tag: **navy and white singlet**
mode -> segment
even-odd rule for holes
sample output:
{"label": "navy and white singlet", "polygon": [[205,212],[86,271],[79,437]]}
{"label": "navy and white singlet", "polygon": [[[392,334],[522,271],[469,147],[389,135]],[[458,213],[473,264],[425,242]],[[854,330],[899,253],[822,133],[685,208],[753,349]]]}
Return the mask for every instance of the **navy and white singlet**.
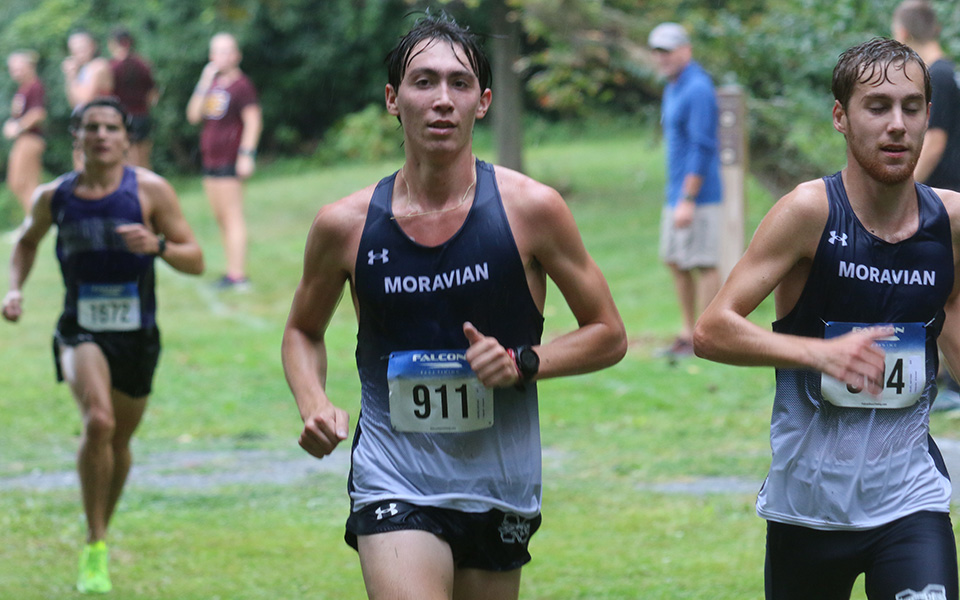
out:
{"label": "navy and white singlet", "polygon": [[460,230],[440,246],[426,247],[410,239],[393,218],[391,203],[396,173],[380,181],[373,193],[358,251],[354,285],[359,307],[357,361],[362,389],[361,410],[353,446],[349,487],[353,511],[386,498],[470,512],[484,512],[494,508],[532,518],[539,513],[541,500],[541,454],[536,384],[487,390],[486,416],[493,422],[472,421],[473,428],[417,432],[419,418],[429,416],[435,426],[442,428],[447,417],[467,416],[467,385],[459,375],[449,375],[450,380],[402,380],[387,371],[407,372],[411,365],[432,364],[441,373],[453,373],[469,345],[461,328],[470,320],[482,334],[494,337],[506,348],[539,344],[544,320],[530,293],[521,259],[505,214],[492,166],[478,160],[475,200]]}
{"label": "navy and white singlet", "polygon": [[58,229],[56,251],[65,287],[65,298],[59,328],[76,329],[96,332],[130,331],[155,327],[156,310],[154,256],[130,252],[115,228],[121,224],[143,223],[136,173],[131,167],[125,167],[119,188],[101,199],[94,200],[79,198],[73,193],[79,174],[75,172],[65,175],[55,191],[51,201],[51,216]]}
{"label": "navy and white singlet", "polygon": [[944,306],[954,283],[952,238],[948,215],[939,197],[928,187],[917,183],[919,226],[915,234],[899,243],[888,243],[869,233],[855,216],[838,173],[824,178],[830,212],[804,289],[792,312],[773,324],[774,331],[812,337],[831,337],[866,325],[893,324],[897,333],[878,343],[886,352],[885,388],[879,401],[808,369],[777,369],[771,432],[772,461],[770,471],[757,499],[757,514],[768,520],[826,530],[855,530],[873,528],[919,511],[949,512],[951,485],[937,448],[929,434],[929,409],[936,392],[938,362],[937,338],[944,322]]}

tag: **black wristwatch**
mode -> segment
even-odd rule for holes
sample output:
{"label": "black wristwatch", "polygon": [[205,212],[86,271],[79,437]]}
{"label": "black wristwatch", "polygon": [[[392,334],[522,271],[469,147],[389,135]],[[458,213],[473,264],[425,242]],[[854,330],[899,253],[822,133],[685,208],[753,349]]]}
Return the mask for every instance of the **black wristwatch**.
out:
{"label": "black wristwatch", "polygon": [[514,351],[516,364],[521,378],[521,382],[529,382],[536,376],[539,370],[540,362],[540,358],[531,346],[527,345],[517,347]]}
{"label": "black wristwatch", "polygon": [[166,239],[163,233],[157,235],[158,249],[155,256],[162,256],[166,249]]}

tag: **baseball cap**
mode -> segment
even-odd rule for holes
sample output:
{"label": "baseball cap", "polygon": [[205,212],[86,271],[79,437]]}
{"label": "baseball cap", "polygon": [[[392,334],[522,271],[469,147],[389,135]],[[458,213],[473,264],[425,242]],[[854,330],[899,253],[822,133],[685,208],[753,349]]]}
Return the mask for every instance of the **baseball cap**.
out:
{"label": "baseball cap", "polygon": [[682,46],[690,45],[690,40],[684,27],[676,23],[668,22],[659,25],[652,30],[648,39],[648,46],[654,49],[661,50],[672,51]]}

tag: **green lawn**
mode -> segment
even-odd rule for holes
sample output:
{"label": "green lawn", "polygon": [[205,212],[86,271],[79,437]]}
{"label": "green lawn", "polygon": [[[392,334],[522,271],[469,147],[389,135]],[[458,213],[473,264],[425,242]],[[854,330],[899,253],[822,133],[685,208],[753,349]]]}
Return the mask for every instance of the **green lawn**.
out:
{"label": "green lawn", "polygon": [[[692,358],[674,366],[651,356],[654,349],[669,342],[679,323],[669,278],[656,256],[657,227],[663,183],[663,154],[651,135],[617,124],[567,127],[527,146],[527,172],[559,189],[570,204],[587,245],[608,278],[632,343],[626,359],[602,373],[540,383],[544,468],[544,524],[530,546],[535,560],[523,571],[523,599],[761,599],[764,523],[753,512],[754,493],[768,464],[767,427],[774,386],[772,370],[725,367]],[[277,466],[259,469],[262,476],[305,457],[296,444],[301,422],[283,377],[278,353],[282,328],[299,274],[305,236],[317,208],[398,168],[401,164],[327,165],[301,162],[267,166],[248,184],[252,294],[217,294],[210,287],[223,265],[216,228],[197,179],[173,180],[189,219],[204,247],[209,272],[198,279],[159,269],[160,320],[165,347],[150,408],[134,444],[139,463],[170,461],[151,468],[157,482],[135,469],[110,532],[115,599],[348,599],[364,597],[356,554],[341,541],[347,506],[343,465],[348,449],[345,443],[334,465],[284,483],[258,478],[234,481],[219,477],[236,468],[215,458],[250,452],[277,457]],[[49,341],[62,293],[49,235],[25,291],[25,316],[18,325],[0,324],[0,548],[0,597],[22,600],[70,597],[84,525],[75,484],[9,486],[11,481],[70,473],[80,427],[68,390],[54,383]],[[343,302],[329,333],[329,395],[356,417],[358,385],[354,364],[355,322],[349,302]],[[568,330],[574,321],[554,288],[548,295],[546,337]],[[748,197],[750,233],[773,199],[753,183]],[[938,434],[960,438],[958,422],[938,414],[933,423]],[[773,318],[770,305],[764,303],[755,318],[766,325]],[[8,264],[11,245],[0,241],[0,264]],[[490,161],[493,153],[481,147],[478,156]]]}

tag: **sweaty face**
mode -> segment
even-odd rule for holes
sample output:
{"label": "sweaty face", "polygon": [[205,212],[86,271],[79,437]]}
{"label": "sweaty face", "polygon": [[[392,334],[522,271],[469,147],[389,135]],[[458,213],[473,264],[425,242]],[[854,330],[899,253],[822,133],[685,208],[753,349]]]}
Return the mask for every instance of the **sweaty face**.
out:
{"label": "sweaty face", "polygon": [[78,132],[78,139],[83,150],[86,161],[102,164],[109,164],[117,162],[122,162],[129,147],[127,132],[121,114],[115,109],[108,106],[94,106],[84,112]]}
{"label": "sweaty face", "polygon": [[401,118],[407,143],[418,148],[431,149],[455,149],[470,144],[474,122],[485,115],[491,99],[490,89],[481,91],[478,78],[471,68],[463,49],[441,40],[425,40],[415,47],[398,89],[387,85],[387,108],[390,113]]}
{"label": "sweaty face", "polygon": [[908,62],[904,68],[887,67],[887,80],[857,84],[845,110],[839,108],[835,110],[835,125],[846,137],[849,156],[870,176],[881,183],[893,184],[902,183],[912,177],[919,155],[927,125],[928,105],[924,94],[922,69],[915,62]]}

